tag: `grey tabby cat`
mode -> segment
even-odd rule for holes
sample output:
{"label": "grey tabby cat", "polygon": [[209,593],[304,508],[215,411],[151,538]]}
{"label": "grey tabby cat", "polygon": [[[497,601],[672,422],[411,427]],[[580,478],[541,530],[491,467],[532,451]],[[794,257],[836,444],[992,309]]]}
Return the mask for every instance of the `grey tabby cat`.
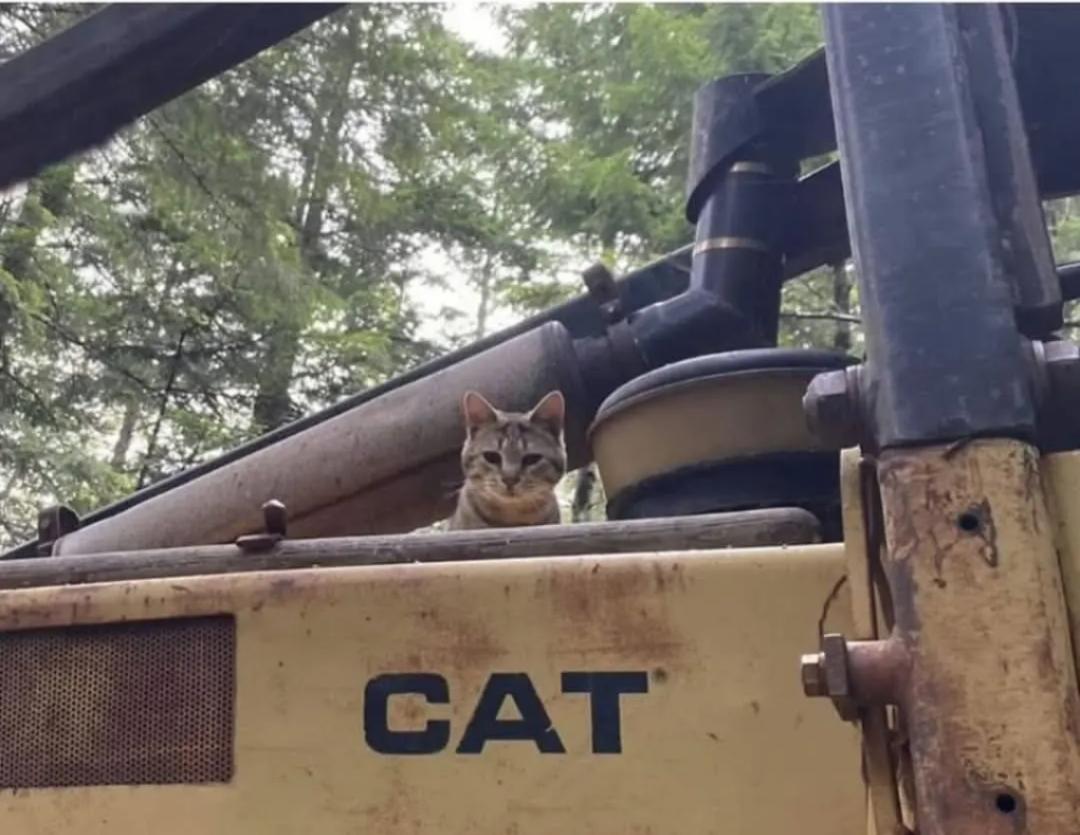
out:
{"label": "grey tabby cat", "polygon": [[449,529],[467,529],[526,526],[560,523],[560,514],[554,488],[565,473],[566,457],[562,436],[565,416],[565,401],[558,390],[548,393],[529,413],[501,412],[476,392],[466,392],[462,402],[467,434],[461,457],[465,481],[459,494],[457,508],[449,523]]}

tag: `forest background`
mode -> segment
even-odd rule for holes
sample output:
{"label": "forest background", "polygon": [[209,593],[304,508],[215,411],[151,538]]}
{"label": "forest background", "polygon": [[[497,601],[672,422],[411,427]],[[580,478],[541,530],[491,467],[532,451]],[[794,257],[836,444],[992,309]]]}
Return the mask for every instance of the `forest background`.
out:
{"label": "forest background", "polygon": [[[815,8],[799,4],[634,4],[454,6],[385,3],[353,5],[138,121],[106,146],[52,167],[30,182],[0,194],[0,548],[32,536],[38,508],[61,500],[83,513],[579,292],[581,269],[598,259],[620,272],[688,243],[693,234],[682,212],[692,95],[701,83],[731,72],[780,71],[818,47],[822,38]],[[858,310],[851,265],[838,263],[785,287],[782,344],[861,350]],[[93,11],[93,4],[19,4],[0,5],[0,63]],[[1069,200],[1046,206],[1059,262],[1080,255],[1080,210]],[[603,499],[587,470],[566,480],[563,497],[574,520],[598,516]]]}

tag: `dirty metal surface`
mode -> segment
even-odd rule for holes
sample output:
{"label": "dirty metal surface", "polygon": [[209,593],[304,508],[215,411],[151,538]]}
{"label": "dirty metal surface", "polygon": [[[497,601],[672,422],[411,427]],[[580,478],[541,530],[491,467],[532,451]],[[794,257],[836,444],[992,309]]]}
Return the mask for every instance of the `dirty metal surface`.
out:
{"label": "dirty metal surface", "polygon": [[820,630],[851,631],[848,596],[834,593],[845,566],[840,545],[664,554],[357,567],[136,581],[0,592],[0,631],[17,631],[64,624],[231,613],[236,621],[235,772],[230,784],[21,790],[0,795],[0,829],[25,835],[62,832],[99,833],[266,833],[328,832],[612,835],[766,835],[863,833],[867,822],[856,730],[836,721],[829,703],[804,700],[798,681],[798,653]]}
{"label": "dirty metal surface", "polygon": [[897,634],[910,654],[910,667],[898,700],[906,715],[915,773],[918,831],[924,835],[1011,835],[1018,832],[1070,835],[1080,831],[1080,739],[1077,734],[1080,711],[1067,614],[1052,525],[1044,499],[1037,451],[1017,441],[995,440],[883,453],[879,467],[888,547],[886,565],[895,611]]}

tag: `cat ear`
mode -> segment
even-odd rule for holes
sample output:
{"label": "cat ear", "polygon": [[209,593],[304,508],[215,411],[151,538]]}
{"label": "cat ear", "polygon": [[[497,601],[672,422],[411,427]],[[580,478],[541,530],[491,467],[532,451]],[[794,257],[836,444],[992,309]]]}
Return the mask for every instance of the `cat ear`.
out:
{"label": "cat ear", "polygon": [[470,434],[477,428],[490,423],[494,423],[497,419],[497,412],[485,398],[473,391],[469,391],[464,396],[462,403],[463,412],[467,429]]}
{"label": "cat ear", "polygon": [[560,390],[555,390],[545,395],[529,414],[529,420],[546,428],[553,434],[557,436],[562,432],[565,418],[565,400]]}

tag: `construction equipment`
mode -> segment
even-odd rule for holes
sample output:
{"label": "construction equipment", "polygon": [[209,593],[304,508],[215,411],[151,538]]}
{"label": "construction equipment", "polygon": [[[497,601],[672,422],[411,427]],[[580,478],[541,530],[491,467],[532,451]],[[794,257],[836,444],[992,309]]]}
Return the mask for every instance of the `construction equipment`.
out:
{"label": "construction equipment", "polygon": [[[738,75],[706,84],[696,95],[687,208],[694,244],[619,280],[594,267],[584,297],[82,519],[62,507],[42,513],[39,538],[0,561],[0,788],[0,826],[18,833],[170,832],[709,833],[949,833],[1080,833],[1080,717],[1074,649],[1080,639],[1080,348],[1059,336],[1064,301],[1080,295],[1073,265],[1055,267],[1039,199],[1080,192],[1080,108],[1072,102],[1080,11],[1071,6],[826,5],[826,48],[780,76]],[[122,124],[332,9],[328,7],[115,7],[0,68],[0,142],[0,181],[9,183],[105,137]],[[460,436],[456,398],[477,387],[513,409],[555,386],[567,394],[571,464],[596,460],[609,497],[608,523],[444,534],[403,534],[447,512],[443,496],[423,489],[452,471]],[[853,252],[867,342],[866,359],[776,347],[782,282]],[[64,96],[79,95],[79,63],[88,46],[119,100],[125,84],[148,77],[133,104],[63,111]],[[219,49],[185,64],[183,43],[215,14],[260,21],[224,29]],[[800,177],[801,162],[836,150],[840,159]]]}

